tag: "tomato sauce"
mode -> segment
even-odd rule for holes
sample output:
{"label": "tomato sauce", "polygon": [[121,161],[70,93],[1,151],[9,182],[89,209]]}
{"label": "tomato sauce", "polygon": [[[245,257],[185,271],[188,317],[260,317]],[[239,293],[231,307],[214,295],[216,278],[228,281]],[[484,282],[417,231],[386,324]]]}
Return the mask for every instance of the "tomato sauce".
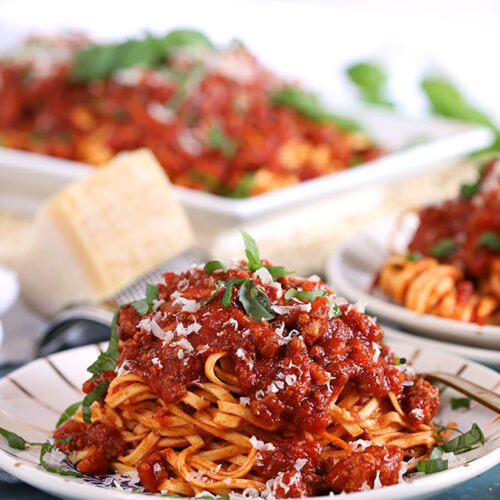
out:
{"label": "tomato sauce", "polygon": [[122,439],[118,430],[101,423],[86,424],[72,419],[69,419],[58,428],[54,433],[53,438],[58,444],[58,446],[64,453],[69,454],[74,451],[78,451],[85,450],[85,456],[78,464],[78,468],[82,473],[94,475],[111,473],[111,460],[125,453],[127,449],[127,443]]}

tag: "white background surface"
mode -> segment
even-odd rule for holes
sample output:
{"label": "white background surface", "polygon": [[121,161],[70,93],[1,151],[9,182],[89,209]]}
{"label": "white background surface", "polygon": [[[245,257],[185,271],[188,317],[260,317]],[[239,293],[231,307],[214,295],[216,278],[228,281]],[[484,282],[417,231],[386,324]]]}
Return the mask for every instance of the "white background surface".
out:
{"label": "white background surface", "polygon": [[147,30],[160,34],[174,27],[187,26],[203,29],[215,42],[226,42],[236,37],[243,41],[270,66],[283,74],[295,77],[344,101],[354,97],[343,76],[344,65],[359,59],[378,57],[388,65],[395,77],[392,83],[397,92],[397,97],[407,111],[420,112],[426,108],[416,85],[423,71],[435,70],[451,77],[486,110],[491,110],[500,120],[500,66],[498,62],[500,11],[500,1],[496,0],[211,0],[143,0],[137,1],[95,0],[77,1],[31,0],[0,0],[0,51],[7,49],[28,32],[52,32],[64,28],[82,29],[90,35],[105,39],[113,39]]}

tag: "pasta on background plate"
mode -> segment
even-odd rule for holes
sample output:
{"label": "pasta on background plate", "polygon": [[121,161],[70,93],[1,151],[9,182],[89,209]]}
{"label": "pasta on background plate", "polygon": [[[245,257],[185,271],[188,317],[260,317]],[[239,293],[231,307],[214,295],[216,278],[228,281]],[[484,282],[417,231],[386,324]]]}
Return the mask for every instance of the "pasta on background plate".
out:
{"label": "pasta on background plate", "polygon": [[419,225],[409,245],[407,255],[392,255],[385,263],[377,280],[378,285],[397,302],[414,311],[467,322],[500,324],[500,160],[491,160],[482,167],[476,183],[462,185],[460,193],[456,198],[422,208],[418,211]]}

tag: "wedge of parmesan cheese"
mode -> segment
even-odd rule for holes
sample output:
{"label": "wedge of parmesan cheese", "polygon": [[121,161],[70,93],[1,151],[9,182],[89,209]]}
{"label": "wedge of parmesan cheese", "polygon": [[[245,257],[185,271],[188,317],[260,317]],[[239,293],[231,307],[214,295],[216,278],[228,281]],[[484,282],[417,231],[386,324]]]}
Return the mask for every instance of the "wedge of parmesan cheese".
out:
{"label": "wedge of parmesan cheese", "polygon": [[192,229],[183,209],[175,197],[168,179],[152,153],[148,149],[123,153],[85,179],[69,186],[50,199],[36,216],[30,239],[15,264],[23,294],[29,303],[42,313],[53,314],[69,305],[81,303],[97,303],[107,299],[162,263],[192,246],[194,241]]}

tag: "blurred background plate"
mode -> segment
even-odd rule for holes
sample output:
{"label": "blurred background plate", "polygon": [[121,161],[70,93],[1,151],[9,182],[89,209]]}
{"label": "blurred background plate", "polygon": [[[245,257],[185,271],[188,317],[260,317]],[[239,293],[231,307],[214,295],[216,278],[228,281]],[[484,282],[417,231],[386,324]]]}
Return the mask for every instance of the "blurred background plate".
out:
{"label": "blurred background plate", "polygon": [[389,245],[397,250],[405,248],[405,242],[410,239],[412,232],[412,221],[400,227],[399,237],[393,242],[391,237],[396,222],[392,219],[363,230],[343,244],[331,256],[327,263],[327,280],[338,295],[345,296],[350,302],[363,301],[367,303],[367,311],[377,316],[379,320],[400,326],[412,333],[417,332],[431,338],[496,350],[500,349],[500,326],[484,325],[462,322],[425,314],[419,314],[394,303],[380,291],[373,288],[373,284],[386,259],[390,254]]}

